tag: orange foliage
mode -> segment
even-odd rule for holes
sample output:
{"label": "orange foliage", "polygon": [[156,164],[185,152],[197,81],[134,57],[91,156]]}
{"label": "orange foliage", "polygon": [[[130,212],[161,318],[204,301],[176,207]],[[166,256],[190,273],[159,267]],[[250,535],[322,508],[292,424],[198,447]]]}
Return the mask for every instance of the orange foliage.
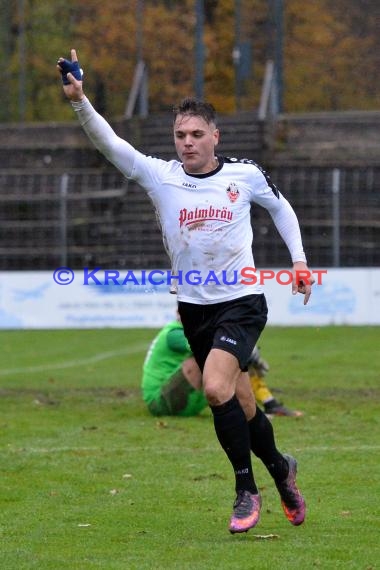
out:
{"label": "orange foliage", "polygon": [[[149,106],[151,113],[167,110],[181,98],[194,93],[195,61],[195,0],[144,0],[143,17],[139,31],[137,12],[138,0],[87,0],[83,3],[72,0],[29,0],[25,5],[25,35],[26,55],[22,63],[19,56],[18,13],[16,9],[10,10],[9,29],[0,28],[0,41],[5,45],[8,36],[12,39],[8,56],[2,60],[3,94],[0,98],[4,116],[11,120],[17,118],[17,91],[20,84],[20,66],[24,64],[26,77],[27,120],[71,119],[71,108],[61,104],[63,98],[55,65],[58,56],[68,56],[71,46],[76,48],[85,71],[86,91],[101,111],[109,117],[123,115],[128,98],[137,59],[137,43],[141,43],[143,57],[149,71]],[[284,4],[284,107],[287,112],[344,109],[375,109],[379,107],[378,95],[379,35],[376,26],[376,15],[380,12],[378,0],[316,0],[308,3],[303,0],[285,0]],[[232,54],[236,41],[236,0],[205,0],[208,9],[204,32],[205,56],[205,97],[212,101],[220,113],[231,113],[236,110],[235,71]],[[243,111],[258,107],[266,59],[273,58],[270,9],[274,0],[240,0],[241,16],[239,39],[252,45],[253,61],[250,77],[241,85],[240,107]]]}

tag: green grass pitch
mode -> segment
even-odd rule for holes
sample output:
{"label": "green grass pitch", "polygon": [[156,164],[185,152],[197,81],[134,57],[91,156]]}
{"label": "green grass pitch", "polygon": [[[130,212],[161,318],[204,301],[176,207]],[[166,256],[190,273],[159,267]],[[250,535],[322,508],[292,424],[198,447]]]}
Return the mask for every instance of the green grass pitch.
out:
{"label": "green grass pitch", "polygon": [[141,367],[146,348],[155,330],[0,331],[0,513],[1,567],[5,570],[194,570],[269,569],[373,570],[379,568],[380,552],[380,431],[379,427],[380,333],[379,327],[331,327],[287,328],[267,327],[260,342],[263,356],[271,365],[267,383],[285,403],[306,413],[303,418],[275,418],[273,422],[279,449],[295,454],[299,462],[299,484],[305,496],[308,509],[305,525],[293,528],[284,517],[275,488],[263,467],[254,459],[254,469],[264,502],[260,524],[246,534],[233,536],[226,530],[234,497],[232,471],[216,440],[209,410],[196,418],[150,418],[141,400],[139,384]]}

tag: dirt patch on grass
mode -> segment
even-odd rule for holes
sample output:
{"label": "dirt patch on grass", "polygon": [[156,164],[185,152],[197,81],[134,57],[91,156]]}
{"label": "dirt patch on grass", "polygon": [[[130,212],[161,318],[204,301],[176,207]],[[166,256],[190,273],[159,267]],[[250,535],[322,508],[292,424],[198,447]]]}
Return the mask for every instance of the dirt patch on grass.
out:
{"label": "dirt patch on grass", "polygon": [[64,388],[43,390],[23,388],[14,388],[0,389],[0,397],[21,398],[30,397],[34,399],[54,403],[54,401],[69,398],[82,398],[86,397],[92,400],[101,399],[115,399],[122,400],[133,399],[141,395],[140,388],[101,387],[88,387],[86,388]]}

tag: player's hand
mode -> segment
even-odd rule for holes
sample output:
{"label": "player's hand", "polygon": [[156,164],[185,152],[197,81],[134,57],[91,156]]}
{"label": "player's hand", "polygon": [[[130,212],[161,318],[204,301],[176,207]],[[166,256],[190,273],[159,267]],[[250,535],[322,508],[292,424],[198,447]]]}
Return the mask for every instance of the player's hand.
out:
{"label": "player's hand", "polygon": [[71,63],[67,60],[61,57],[58,59],[57,68],[60,72],[62,77],[64,93],[69,100],[74,101],[81,101],[84,97],[82,76],[82,72],[79,66],[77,55],[75,49],[71,49]]}
{"label": "player's hand", "polygon": [[292,293],[295,294],[300,293],[305,295],[304,300],[304,306],[308,303],[311,293],[311,288],[315,280],[307,266],[306,263],[300,261],[293,264],[293,270]]}

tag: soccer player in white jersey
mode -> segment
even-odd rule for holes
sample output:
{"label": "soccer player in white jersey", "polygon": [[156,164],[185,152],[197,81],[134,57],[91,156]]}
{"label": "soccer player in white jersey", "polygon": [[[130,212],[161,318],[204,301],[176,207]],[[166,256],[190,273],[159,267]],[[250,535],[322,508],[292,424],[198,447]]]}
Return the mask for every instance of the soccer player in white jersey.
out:
{"label": "soccer player in white jersey", "polygon": [[[135,180],[147,191],[157,212],[170,259],[178,297],[178,307],[185,333],[197,362],[203,373],[203,388],[213,415],[216,435],[234,470],[236,497],[229,523],[230,533],[245,532],[256,525],[260,517],[261,499],[254,477],[251,460],[251,451],[262,461],[273,478],[279,493],[284,513],[292,525],[300,525],[305,519],[305,502],[296,484],[297,461],[291,456],[281,453],[276,447],[272,425],[265,415],[255,404],[247,371],[247,363],[267,320],[267,304],[261,289],[253,279],[242,281],[240,272],[247,267],[254,267],[252,248],[251,204],[258,204],[268,210],[289,251],[293,264],[292,294],[303,293],[305,305],[310,297],[313,279],[299,279],[299,272],[308,271],[297,218],[291,206],[257,165],[248,160],[228,159],[215,154],[219,138],[214,108],[211,104],[191,98],[185,99],[174,111],[173,135],[178,160],[166,161],[144,155],[118,136],[109,125],[94,109],[84,93],[76,52],[71,50],[71,62],[60,57],[58,67],[62,75],[64,93],[71,103],[85,132],[96,148],[128,178]],[[202,278],[194,281],[194,275]]]}

